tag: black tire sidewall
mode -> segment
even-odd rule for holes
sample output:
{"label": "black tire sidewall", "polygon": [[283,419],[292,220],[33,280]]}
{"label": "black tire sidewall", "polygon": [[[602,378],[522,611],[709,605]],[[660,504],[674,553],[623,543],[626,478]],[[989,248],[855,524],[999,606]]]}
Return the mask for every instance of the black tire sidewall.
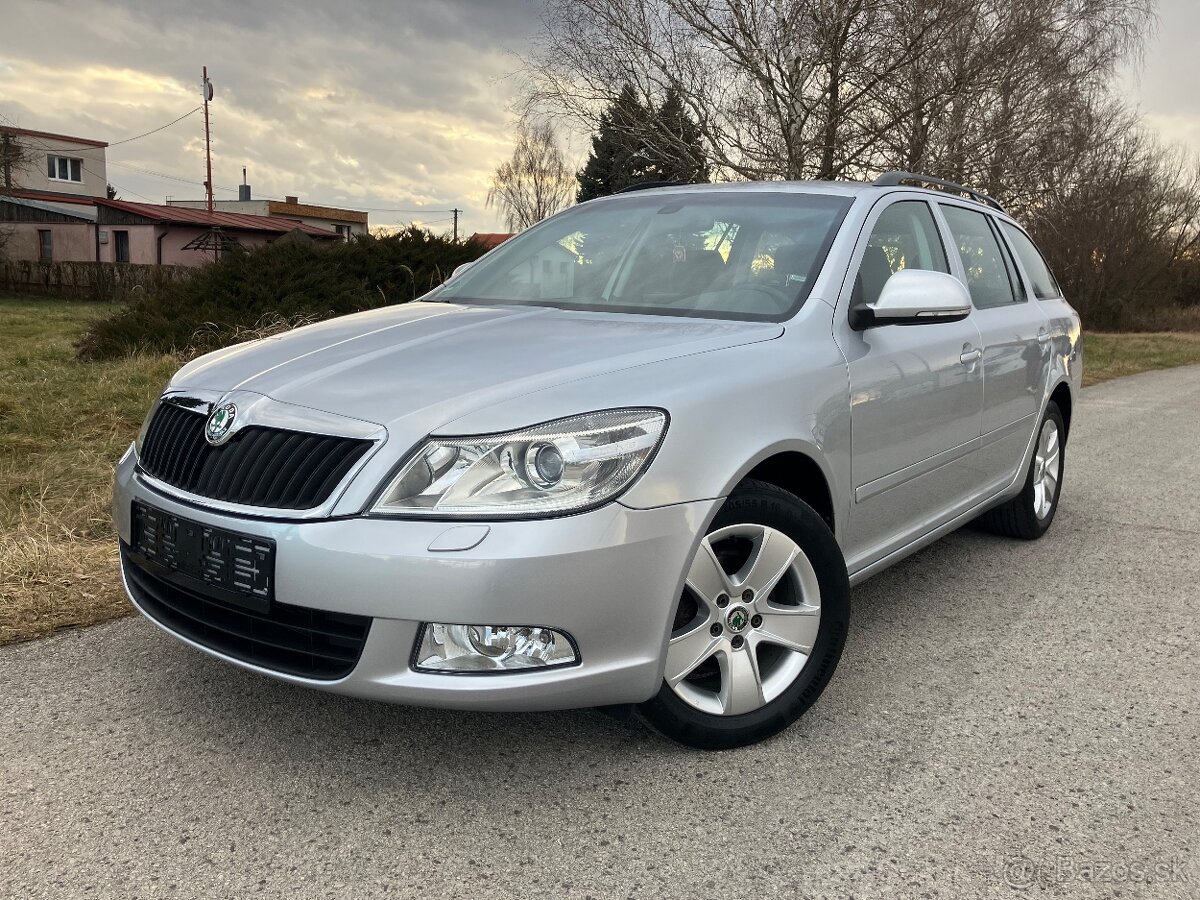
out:
{"label": "black tire sidewall", "polygon": [[728,498],[711,523],[706,534],[734,524],[759,524],[780,530],[798,544],[809,559],[817,575],[821,593],[821,620],[812,655],[798,677],[782,694],[758,710],[735,716],[720,716],[702,712],[684,702],[665,681],[656,696],[639,707],[639,712],[657,730],[686,745],[708,749],[726,749],[754,742],[776,734],[800,717],[819,697],[835,671],[847,636],[850,615],[849,586],[844,557],[830,528],[813,509],[789,493],[765,483],[751,481],[743,484]]}
{"label": "black tire sidewall", "polygon": [[[1066,467],[1066,437],[1065,424],[1059,407],[1054,401],[1050,401],[1042,418],[1039,422],[1034,441],[1034,450],[1027,468],[1027,476],[1019,498],[1022,520],[1019,524],[1022,535],[1032,539],[1039,538],[1049,529],[1055,518],[1065,479]],[[1055,421],[1059,438],[1059,476],[1050,511],[1045,519],[1039,519],[1036,513],[1034,498],[1034,478],[1036,455],[1046,421]]]}

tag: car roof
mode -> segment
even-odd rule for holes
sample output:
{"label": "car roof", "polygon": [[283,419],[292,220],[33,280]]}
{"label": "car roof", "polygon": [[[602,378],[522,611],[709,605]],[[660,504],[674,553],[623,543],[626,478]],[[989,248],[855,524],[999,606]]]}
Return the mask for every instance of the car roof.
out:
{"label": "car roof", "polygon": [[873,189],[881,190],[870,184],[846,181],[742,181],[735,182],[699,183],[655,186],[640,189],[636,187],[610,196],[625,196],[630,194],[671,193],[731,192],[819,193],[844,196],[854,196]]}
{"label": "car roof", "polygon": [[592,202],[604,201],[628,196],[709,193],[792,193],[819,194],[857,198],[865,195],[878,196],[897,192],[914,193],[974,209],[981,209],[1009,221],[1015,222],[1007,211],[993,207],[966,196],[959,196],[948,191],[907,184],[895,185],[876,185],[868,182],[812,180],[776,181],[752,181],[684,184],[638,187],[604,197],[595,198]]}

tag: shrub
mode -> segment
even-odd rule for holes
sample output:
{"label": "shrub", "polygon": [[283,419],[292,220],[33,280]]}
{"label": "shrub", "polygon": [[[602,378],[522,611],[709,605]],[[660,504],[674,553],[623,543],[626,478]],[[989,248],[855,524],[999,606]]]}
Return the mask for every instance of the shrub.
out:
{"label": "shrub", "polygon": [[284,239],[258,249],[236,251],[177,283],[165,284],[158,290],[135,299],[113,316],[94,322],[77,344],[78,355],[84,359],[115,358],[138,352],[199,354],[257,334],[394,303],[411,301],[444,281],[458,265],[478,258],[484,250],[476,244],[455,242],[414,227],[390,236],[360,236],[349,242],[325,247],[307,241]]}

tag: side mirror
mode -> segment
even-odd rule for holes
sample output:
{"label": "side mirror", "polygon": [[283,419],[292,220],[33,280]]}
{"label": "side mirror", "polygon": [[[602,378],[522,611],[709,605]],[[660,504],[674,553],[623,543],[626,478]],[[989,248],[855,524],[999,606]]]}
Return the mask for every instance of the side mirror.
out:
{"label": "side mirror", "polygon": [[886,282],[877,301],[873,304],[859,303],[850,308],[850,325],[856,331],[871,327],[895,324],[914,325],[963,320],[971,313],[971,300],[966,288],[956,277],[944,273],[914,269],[903,269],[892,274]]}
{"label": "side mirror", "polygon": [[477,260],[464,263],[458,266],[452,271],[451,280],[464,273],[473,266],[474,266]]}

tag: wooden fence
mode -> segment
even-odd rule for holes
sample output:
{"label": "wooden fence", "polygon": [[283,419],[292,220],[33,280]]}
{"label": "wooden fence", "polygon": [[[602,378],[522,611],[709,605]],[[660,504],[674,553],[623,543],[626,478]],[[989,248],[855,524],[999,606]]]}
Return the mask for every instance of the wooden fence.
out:
{"label": "wooden fence", "polygon": [[37,262],[22,260],[0,260],[0,294],[40,294],[73,299],[106,302],[125,301],[142,292],[155,293],[166,285],[186,278],[191,269],[181,266],[123,264],[100,262]]}

